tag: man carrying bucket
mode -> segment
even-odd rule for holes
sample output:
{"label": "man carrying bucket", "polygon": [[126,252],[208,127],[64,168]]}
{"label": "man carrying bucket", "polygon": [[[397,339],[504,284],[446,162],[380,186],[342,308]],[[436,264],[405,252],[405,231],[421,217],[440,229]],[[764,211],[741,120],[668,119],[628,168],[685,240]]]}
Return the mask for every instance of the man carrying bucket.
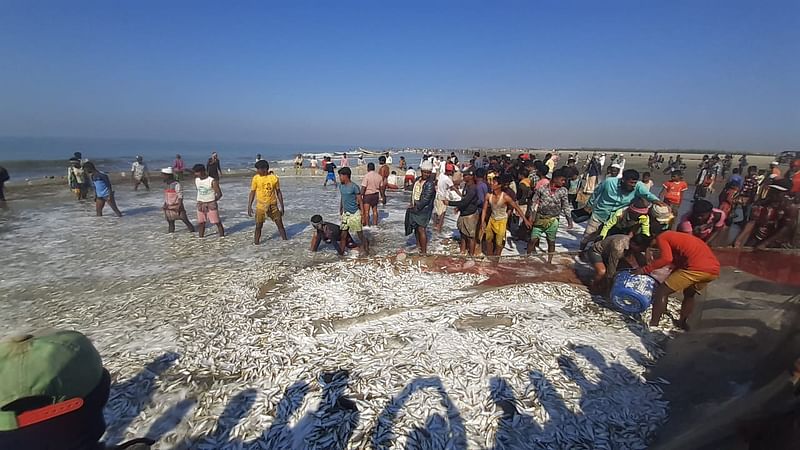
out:
{"label": "man carrying bucket", "polygon": [[678,291],[683,291],[683,299],[681,307],[680,318],[676,325],[683,329],[687,329],[687,321],[694,308],[696,294],[700,292],[712,281],[719,277],[720,269],[720,263],[707,244],[700,239],[690,234],[673,231],[665,231],[656,237],[652,246],[660,249],[660,258],[634,272],[638,275],[649,274],[658,269],[672,264],[676,267],[669,276],[655,291],[653,295],[653,307],[650,326],[654,327],[658,326],[660,319],[666,308],[668,296]]}

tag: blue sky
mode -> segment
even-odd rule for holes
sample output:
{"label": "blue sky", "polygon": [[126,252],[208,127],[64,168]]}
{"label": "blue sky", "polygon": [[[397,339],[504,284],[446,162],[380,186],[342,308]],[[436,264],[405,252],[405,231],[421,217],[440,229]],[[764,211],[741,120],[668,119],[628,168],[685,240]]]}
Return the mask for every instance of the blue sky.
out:
{"label": "blue sky", "polygon": [[594,146],[708,148],[754,150],[800,148],[800,1],[683,1],[421,2],[337,2],[63,1],[5,1],[0,6],[0,136],[64,136],[390,146]]}

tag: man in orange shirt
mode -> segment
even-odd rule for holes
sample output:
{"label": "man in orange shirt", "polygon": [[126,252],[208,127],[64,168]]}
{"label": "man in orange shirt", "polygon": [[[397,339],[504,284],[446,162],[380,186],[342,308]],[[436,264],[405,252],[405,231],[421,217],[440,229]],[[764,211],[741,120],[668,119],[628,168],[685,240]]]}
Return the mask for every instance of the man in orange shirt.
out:
{"label": "man in orange shirt", "polygon": [[682,202],[683,193],[688,189],[688,184],[683,179],[681,171],[673,171],[671,174],[671,179],[663,183],[661,192],[659,196],[672,209],[673,220],[670,221],[669,226],[671,229],[675,217],[678,217],[680,206]]}
{"label": "man in orange shirt", "polygon": [[670,230],[664,232],[657,236],[651,246],[660,249],[659,258],[634,273],[639,275],[649,274],[658,269],[672,264],[675,268],[670,275],[656,290],[653,295],[653,308],[650,323],[651,328],[658,326],[661,317],[666,309],[668,296],[677,291],[683,291],[683,299],[681,307],[680,318],[677,324],[680,328],[687,329],[687,321],[693,310],[696,294],[702,291],[708,283],[719,277],[720,269],[720,263],[707,244],[700,239],[690,234]]}

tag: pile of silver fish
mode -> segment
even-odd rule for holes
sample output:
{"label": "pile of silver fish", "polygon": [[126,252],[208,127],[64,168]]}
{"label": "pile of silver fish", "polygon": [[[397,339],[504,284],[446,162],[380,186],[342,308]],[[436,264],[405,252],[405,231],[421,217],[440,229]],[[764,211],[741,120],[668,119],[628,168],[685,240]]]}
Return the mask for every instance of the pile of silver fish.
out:
{"label": "pile of silver fish", "polygon": [[482,275],[438,273],[410,260],[401,262],[344,260],[304,267],[265,261],[111,281],[88,292],[76,281],[13,293],[22,305],[0,320],[0,325],[16,328],[60,327],[81,330],[95,342],[115,380],[106,413],[109,428],[104,440],[111,445],[140,435],[158,439],[155,449],[547,449],[644,449],[669,412],[660,384],[643,378],[644,369],[660,356],[661,336],[648,332],[639,320],[627,318],[597,302],[582,287],[559,283],[535,283],[496,288],[481,287]]}

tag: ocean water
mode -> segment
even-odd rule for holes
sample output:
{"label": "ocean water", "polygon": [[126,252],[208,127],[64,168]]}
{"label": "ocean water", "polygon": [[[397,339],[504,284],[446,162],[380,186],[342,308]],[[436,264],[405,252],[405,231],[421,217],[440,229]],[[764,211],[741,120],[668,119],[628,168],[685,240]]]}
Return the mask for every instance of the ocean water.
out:
{"label": "ocean water", "polygon": [[12,183],[19,180],[65,175],[68,160],[76,151],[80,151],[83,157],[92,160],[102,170],[110,172],[129,171],[131,164],[137,155],[141,155],[152,170],[171,165],[176,154],[180,154],[188,167],[198,163],[205,163],[213,151],[218,152],[224,169],[240,169],[252,167],[257,154],[277,165],[290,165],[295,154],[317,155],[318,159],[325,155],[350,151],[355,146],[339,145],[283,145],[248,143],[157,141],[158,140],[120,139],[42,138],[24,138],[0,137],[0,165],[6,168],[12,176]]}

